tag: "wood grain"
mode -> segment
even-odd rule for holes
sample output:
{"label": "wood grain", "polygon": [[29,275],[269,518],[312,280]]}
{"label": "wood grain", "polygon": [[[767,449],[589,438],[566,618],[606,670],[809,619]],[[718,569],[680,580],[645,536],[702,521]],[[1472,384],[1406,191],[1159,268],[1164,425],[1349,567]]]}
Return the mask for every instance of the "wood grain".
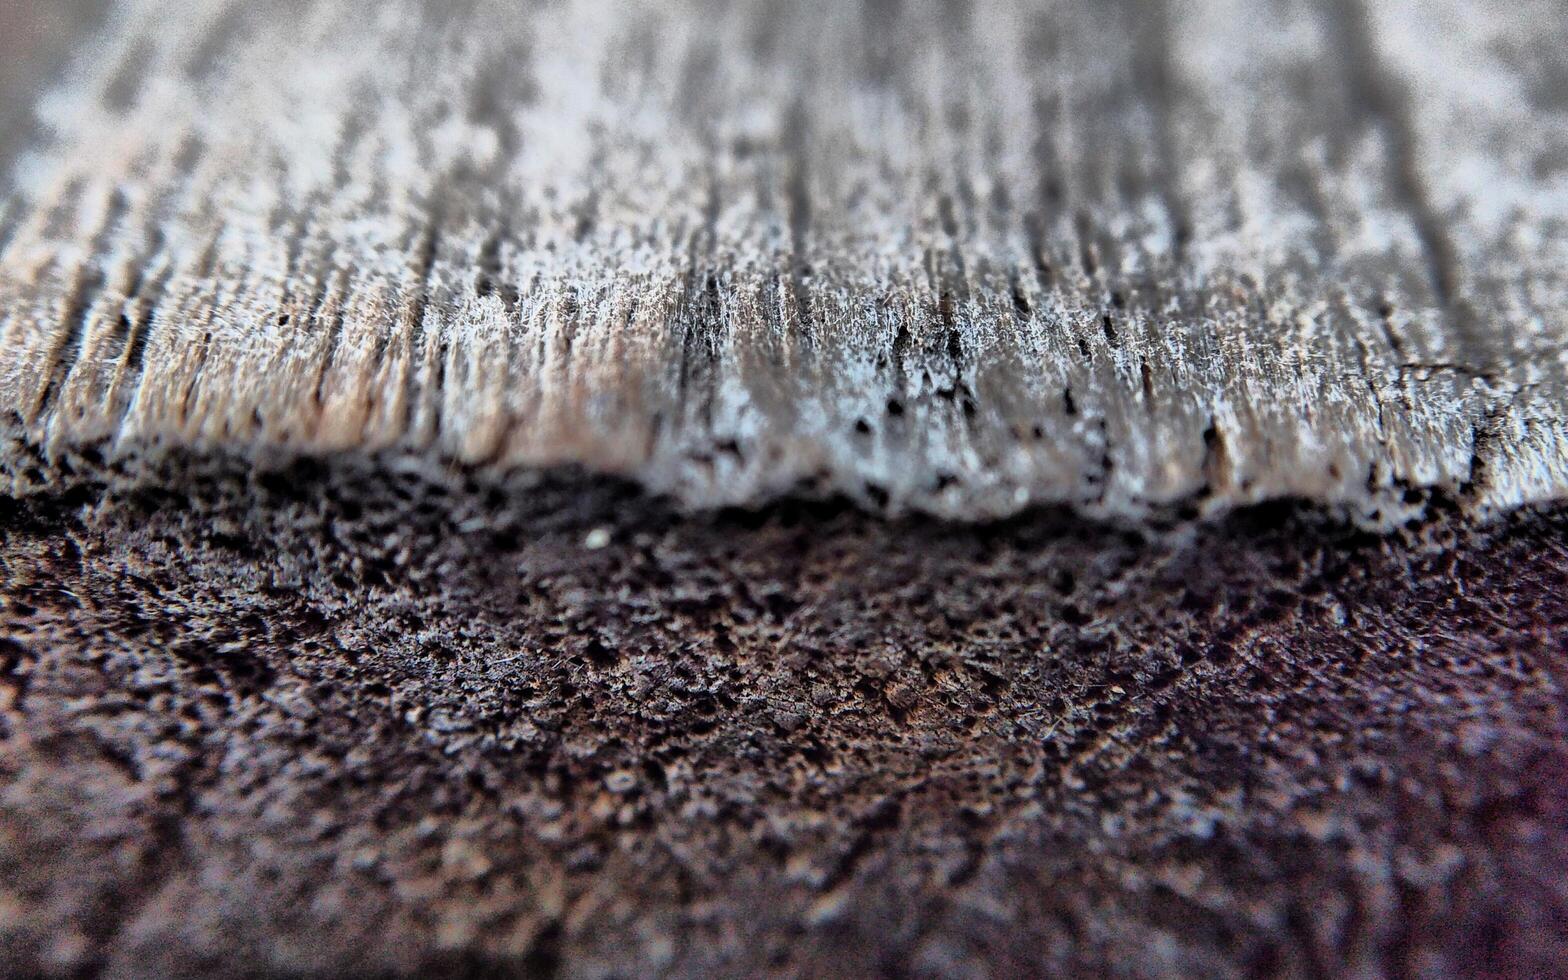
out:
{"label": "wood grain", "polygon": [[11,446],[240,449],[261,455],[383,449],[471,464],[575,464],[632,477],[694,505],[756,502],[784,492],[843,493],[872,506],[977,518],[1051,501],[1123,517],[1183,504],[1212,510],[1280,496],[1310,499],[1385,525],[1418,514],[1432,491],[1480,513],[1560,497],[1568,486],[1568,75],[1563,20],[1550,3],[1210,1],[1199,3],[634,3],[346,2],[261,6],[230,0],[126,0],[37,110],[51,139],[25,158],[0,217],[0,390]]}
{"label": "wood grain", "polygon": [[1568,441],[1568,22],[1546,0],[1185,0],[1066,2],[599,0],[133,0],[0,3],[0,976],[1564,976],[1568,938],[1568,510]]}

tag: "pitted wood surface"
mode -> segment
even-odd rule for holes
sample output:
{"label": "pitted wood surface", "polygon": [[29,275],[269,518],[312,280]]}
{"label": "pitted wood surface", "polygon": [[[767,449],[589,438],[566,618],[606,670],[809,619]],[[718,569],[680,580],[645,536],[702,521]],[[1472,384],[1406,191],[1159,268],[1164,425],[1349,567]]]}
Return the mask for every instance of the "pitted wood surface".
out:
{"label": "pitted wood surface", "polygon": [[1403,519],[1433,487],[1483,510],[1558,497],[1568,485],[1564,414],[1568,319],[1568,31],[1557,4],[1433,2],[972,3],[631,3],[347,2],[260,6],[233,0],[125,0],[39,108],[46,140],[24,159],[0,219],[0,397],[20,438],[42,445],[196,446],[313,452],[383,448],[474,463],[575,463],[636,478],[695,504],[753,502],[783,491],[841,491],[865,503],[974,517],[1049,500],[1121,515],[1182,501],[1222,507],[1282,495],[1344,505],[1372,521]]}
{"label": "pitted wood surface", "polygon": [[1252,509],[1210,526],[1124,530],[1053,511],[984,527],[879,520],[842,505],[789,506],[691,521],[621,485],[561,475],[503,484],[344,461],[268,473],[191,462],[181,491],[82,488],[14,505],[0,525],[0,954],[9,974],[141,976],[1040,976],[1561,976],[1568,959],[1568,662],[1568,518],[1559,512],[1473,529],[1450,512],[1390,537],[1356,533],[1301,512]]}

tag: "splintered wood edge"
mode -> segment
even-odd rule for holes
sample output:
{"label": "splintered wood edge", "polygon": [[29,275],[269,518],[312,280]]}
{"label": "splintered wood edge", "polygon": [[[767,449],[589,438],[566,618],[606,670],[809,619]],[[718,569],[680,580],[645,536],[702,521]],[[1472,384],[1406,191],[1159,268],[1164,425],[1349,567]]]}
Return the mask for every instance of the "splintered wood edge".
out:
{"label": "splintered wood edge", "polygon": [[563,3],[521,19],[485,5],[340,3],[285,22],[232,0],[187,4],[174,22],[160,0],[124,3],[37,111],[52,139],[22,160],[0,214],[0,405],[7,406],[4,482],[13,494],[57,485],[60,461],[89,446],[130,464],[172,448],[277,457],[353,452],[502,469],[570,464],[633,478],[692,507],[757,503],[784,493],[843,494],[880,509],[983,519],[1050,502],[1124,518],[1183,504],[1213,511],[1284,496],[1318,502],[1379,525],[1411,518],[1435,491],[1479,514],[1560,498],[1568,488],[1568,249],[1560,174],[1540,162],[1568,144],[1549,65],[1559,18],[1528,2],[1482,23],[1461,3],[1342,3],[1288,11],[1219,1],[1150,13],[1130,1],[1084,11],[991,0],[954,13],[920,4],[873,19],[825,2],[791,14]]}

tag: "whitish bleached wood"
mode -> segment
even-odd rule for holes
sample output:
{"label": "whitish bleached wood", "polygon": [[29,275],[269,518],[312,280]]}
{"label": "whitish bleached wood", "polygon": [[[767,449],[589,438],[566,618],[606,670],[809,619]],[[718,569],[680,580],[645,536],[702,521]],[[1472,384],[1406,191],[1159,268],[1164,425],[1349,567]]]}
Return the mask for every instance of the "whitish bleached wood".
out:
{"label": "whitish bleached wood", "polygon": [[1410,512],[1433,487],[1484,510],[1559,497],[1568,489],[1568,33],[1555,3],[1345,2],[1057,3],[664,3],[338,2],[281,7],[228,0],[122,2],[38,111],[47,139],[19,161],[0,218],[0,393],[14,445],[231,446],[313,453],[383,447],[471,462],[574,463],[633,476],[695,504],[745,502],[796,488],[835,490],[878,504],[974,517],[1050,500],[1121,515],[1188,500],[1216,506],[1297,495],[1384,520]]}

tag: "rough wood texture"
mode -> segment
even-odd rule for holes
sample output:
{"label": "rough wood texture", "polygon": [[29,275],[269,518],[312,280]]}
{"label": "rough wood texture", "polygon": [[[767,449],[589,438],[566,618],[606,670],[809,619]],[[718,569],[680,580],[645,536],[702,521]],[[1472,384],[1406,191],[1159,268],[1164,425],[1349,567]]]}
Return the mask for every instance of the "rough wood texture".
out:
{"label": "rough wood texture", "polygon": [[[1568,511],[1516,507],[1563,494],[1568,268],[1568,27],[1555,3],[1356,2],[832,3],[127,0],[110,4],[0,3],[0,408],[0,976],[992,975],[1568,977]],[[759,502],[785,491],[1002,521],[880,520],[843,500]],[[748,504],[694,516],[686,504]]]}
{"label": "rough wood texture", "polygon": [[19,437],[33,443],[258,447],[310,452],[390,447],[469,462],[582,463],[705,503],[752,501],[784,490],[825,489],[881,505],[976,517],[1052,500],[1119,515],[1180,501],[1227,505],[1286,495],[1345,505],[1372,521],[1407,517],[1422,489],[1439,488],[1482,510],[1559,497],[1568,486],[1568,233],[1568,31],[1558,2],[1208,0],[1201,3],[633,3],[347,2],[262,5],[234,0],[129,0],[40,110],[54,141],[26,160],[0,219],[0,398]]}
{"label": "rough wood texture", "polygon": [[692,522],[624,486],[560,474],[508,483],[342,460],[270,473],[191,462],[182,491],[95,488],[19,503],[0,527],[0,739],[0,962],[123,976],[312,974],[818,975],[1565,976],[1568,942],[1568,515],[1517,518],[1478,532],[1448,513],[1390,539],[1353,532],[1286,509],[1249,510],[1213,526],[1118,531],[1053,511],[982,528],[880,521],[843,506],[792,506]]}

